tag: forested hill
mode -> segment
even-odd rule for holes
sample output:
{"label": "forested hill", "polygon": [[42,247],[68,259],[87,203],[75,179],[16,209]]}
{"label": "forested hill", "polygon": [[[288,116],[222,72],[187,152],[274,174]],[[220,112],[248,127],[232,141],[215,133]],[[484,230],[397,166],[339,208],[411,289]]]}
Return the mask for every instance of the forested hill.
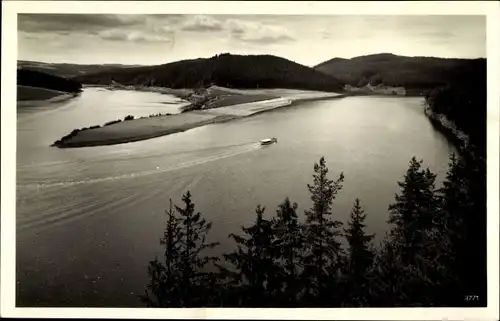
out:
{"label": "forested hill", "polygon": [[18,69],[17,72],[17,85],[21,86],[25,86],[48,89],[58,91],[72,93],[77,93],[81,91],[82,85],[76,81],[60,77],[37,71],[32,70]]}
{"label": "forested hill", "polygon": [[70,78],[85,74],[98,72],[112,69],[134,67],[138,65],[105,64],[80,64],[58,63],[51,63],[32,61],[19,60],[17,63],[19,69],[33,70],[57,76],[66,78]]}
{"label": "forested hill", "polygon": [[429,89],[449,84],[457,78],[467,77],[467,74],[472,70],[486,67],[486,59],[450,59],[430,57],[409,57],[383,53],[356,57],[351,59],[335,58],[321,63],[313,68],[317,70],[329,75],[333,75],[344,83],[359,87],[364,86],[369,83],[373,85],[382,84],[395,87],[402,86],[408,89]]}
{"label": "forested hill", "polygon": [[120,69],[79,76],[73,79],[86,84],[110,84],[114,81],[126,85],[135,85],[158,86],[174,88],[198,88],[212,84],[232,88],[286,88],[331,91],[341,91],[344,84],[336,78],[283,58],[270,55],[241,55],[221,54],[207,59],[203,58],[179,61],[163,65]]}

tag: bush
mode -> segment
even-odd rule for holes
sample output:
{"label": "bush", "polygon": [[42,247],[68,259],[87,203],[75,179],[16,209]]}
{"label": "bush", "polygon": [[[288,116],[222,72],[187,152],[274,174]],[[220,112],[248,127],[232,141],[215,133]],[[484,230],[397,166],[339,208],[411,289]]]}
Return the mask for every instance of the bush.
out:
{"label": "bush", "polygon": [[104,124],[104,126],[107,126],[121,122],[121,121],[119,118],[118,120],[110,121]]}
{"label": "bush", "polygon": [[129,115],[125,117],[124,120],[124,121],[133,120],[134,118],[134,116],[130,115]]}

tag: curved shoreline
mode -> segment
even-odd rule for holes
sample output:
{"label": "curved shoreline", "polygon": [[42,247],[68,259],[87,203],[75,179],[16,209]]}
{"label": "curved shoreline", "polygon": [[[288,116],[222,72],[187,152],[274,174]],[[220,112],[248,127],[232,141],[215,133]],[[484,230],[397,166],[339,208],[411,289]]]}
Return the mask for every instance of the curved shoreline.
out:
{"label": "curved shoreline", "polygon": [[168,135],[185,131],[210,124],[220,123],[232,120],[259,114],[280,108],[294,106],[307,101],[312,101],[342,98],[349,95],[334,93],[313,93],[308,97],[284,97],[254,102],[211,109],[192,111],[173,115],[129,120],[102,127],[92,128],[82,131],[77,131],[74,135],[58,141],[51,145],[60,148],[67,148],[90,147],[113,145],[134,142]]}

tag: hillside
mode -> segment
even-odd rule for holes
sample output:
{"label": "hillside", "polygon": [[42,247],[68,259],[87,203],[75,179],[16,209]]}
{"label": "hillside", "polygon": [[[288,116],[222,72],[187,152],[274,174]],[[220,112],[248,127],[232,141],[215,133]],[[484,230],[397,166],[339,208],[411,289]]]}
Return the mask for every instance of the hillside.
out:
{"label": "hillside", "polygon": [[24,69],[42,72],[53,75],[66,78],[70,78],[85,74],[98,72],[111,69],[132,67],[136,67],[139,65],[131,65],[109,64],[96,64],[90,65],[78,64],[56,63],[47,63],[43,62],[29,61],[19,60],[17,63],[19,69]]}
{"label": "hillside", "polygon": [[113,80],[124,85],[135,85],[156,86],[174,88],[195,88],[204,87],[212,84],[230,88],[282,88],[330,91],[342,91],[343,83],[333,77],[283,58],[269,55],[252,55],[244,56],[240,55],[222,54],[207,59],[203,58],[179,61],[163,65],[118,69],[75,77],[74,79],[84,84],[111,84]]}
{"label": "hillside", "polygon": [[373,85],[383,84],[389,86],[397,87],[401,86],[410,89],[429,89],[447,84],[459,78],[467,77],[469,72],[478,68],[485,68],[486,64],[486,59],[449,59],[429,57],[409,57],[383,53],[357,57],[349,59],[335,58],[324,62],[314,67],[314,69],[329,75],[333,75],[341,81],[352,86],[361,87],[369,83]]}
{"label": "hillside", "polygon": [[77,93],[81,91],[82,85],[76,81],[67,79],[60,77],[37,71],[21,69],[17,69],[17,85],[37,88],[41,88],[67,93]]}

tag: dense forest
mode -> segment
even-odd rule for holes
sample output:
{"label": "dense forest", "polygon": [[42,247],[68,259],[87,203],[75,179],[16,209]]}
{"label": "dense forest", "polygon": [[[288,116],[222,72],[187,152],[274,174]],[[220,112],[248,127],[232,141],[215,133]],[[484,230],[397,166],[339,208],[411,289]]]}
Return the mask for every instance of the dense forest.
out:
{"label": "dense forest", "polygon": [[70,78],[85,74],[94,73],[112,69],[124,68],[133,67],[137,67],[138,65],[105,64],[81,64],[59,63],[51,63],[31,61],[19,60],[17,63],[19,69],[23,69],[37,71],[65,78]]}
{"label": "dense forest", "polygon": [[49,89],[63,92],[72,93],[76,93],[81,92],[82,86],[79,82],[52,75],[37,71],[32,70],[18,69],[17,72],[17,85],[26,86]]}
{"label": "dense forest", "polygon": [[75,77],[74,79],[84,84],[110,84],[114,81],[124,85],[134,85],[157,86],[173,88],[198,88],[207,86],[212,84],[232,88],[285,88],[330,91],[342,91],[343,83],[333,77],[283,58],[270,55],[240,55],[222,54],[206,59],[202,58],[198,59],[179,61],[163,65],[120,69]]}
{"label": "dense forest", "polygon": [[387,221],[391,228],[380,244],[373,244],[373,235],[366,234],[364,221],[371,211],[363,208],[361,199],[354,200],[349,222],[340,222],[335,219],[335,198],[342,190],[344,179],[343,173],[331,180],[325,159],[321,158],[314,166],[313,180],[307,187],[310,194],[312,206],[301,215],[297,211],[298,205],[287,198],[278,207],[272,217],[265,212],[267,208],[257,205],[254,225],[245,227],[238,233],[228,235],[234,243],[234,251],[221,257],[205,256],[209,249],[218,245],[206,241],[212,224],[203,220],[203,214],[196,211],[189,192],[183,195],[183,206],[171,206],[167,212],[165,232],[160,242],[164,249],[164,257],[151,261],[148,270],[150,281],[140,299],[149,307],[192,307],[201,306],[224,307],[444,307],[487,306],[486,262],[486,69],[479,67],[461,71],[463,75],[426,93],[425,102],[430,111],[444,115],[469,136],[469,141],[457,145],[458,153],[450,155],[448,172],[441,187],[435,184],[436,176],[415,157],[410,160],[407,172],[398,184],[400,188],[392,204],[388,205]]}
{"label": "dense forest", "polygon": [[402,86],[408,89],[417,89],[425,90],[430,89],[448,84],[476,69],[486,68],[486,63],[485,59],[451,59],[431,57],[409,57],[383,53],[357,57],[349,59],[339,58],[334,58],[317,65],[313,68],[329,75],[333,75],[344,83],[359,87],[365,86],[369,83],[373,85],[383,84],[389,86]]}

